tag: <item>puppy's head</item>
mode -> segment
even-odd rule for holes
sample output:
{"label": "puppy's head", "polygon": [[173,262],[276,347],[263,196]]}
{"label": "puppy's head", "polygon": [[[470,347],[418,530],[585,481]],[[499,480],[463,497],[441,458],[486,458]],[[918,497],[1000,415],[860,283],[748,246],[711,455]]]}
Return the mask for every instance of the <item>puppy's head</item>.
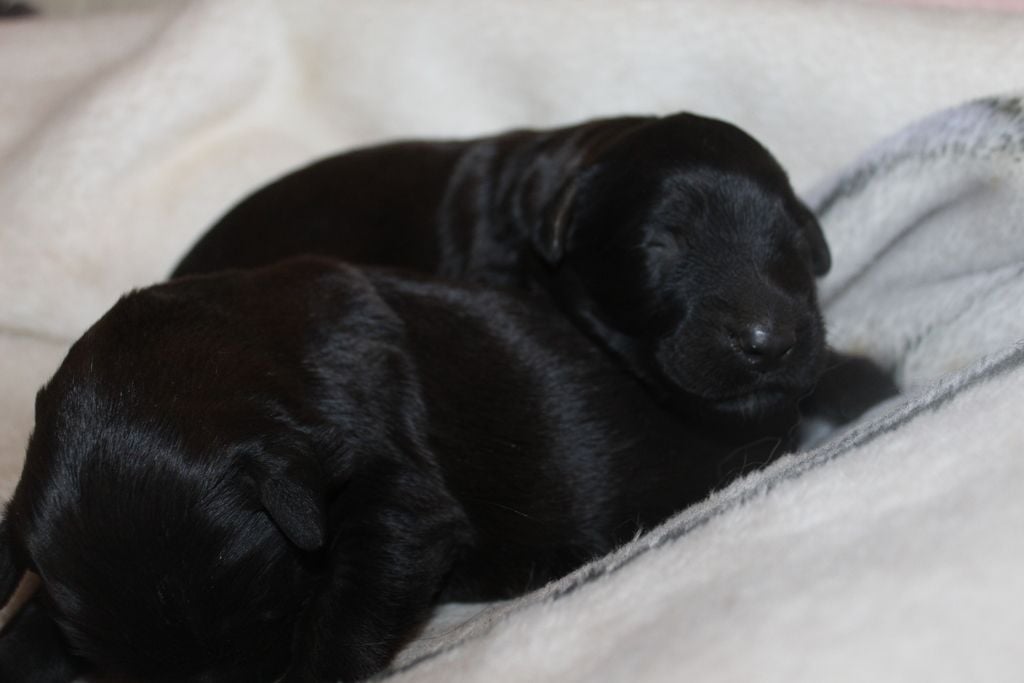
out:
{"label": "puppy's head", "polygon": [[[112,675],[147,681],[271,681],[288,663],[294,621],[309,591],[319,547],[324,543],[323,477],[309,457],[302,403],[292,401],[302,374],[288,358],[294,346],[264,334],[256,344],[252,337],[266,315],[302,315],[275,307],[267,296],[234,296],[231,278],[219,277],[163,286],[126,296],[73,346],[56,375],[38,394],[35,425],[22,477],[8,510],[8,534],[23,567],[39,573],[46,604],[74,651]],[[281,336],[300,334],[295,324]]]}
{"label": "puppy's head", "polygon": [[664,394],[725,415],[756,418],[789,406],[813,387],[822,365],[824,338],[814,279],[828,270],[831,259],[822,233],[812,213],[795,197],[783,170],[762,146],[736,126],[687,114],[657,119],[636,121],[599,140],[561,191],[535,241],[553,275],[551,282],[557,297],[592,333],[635,372]]}

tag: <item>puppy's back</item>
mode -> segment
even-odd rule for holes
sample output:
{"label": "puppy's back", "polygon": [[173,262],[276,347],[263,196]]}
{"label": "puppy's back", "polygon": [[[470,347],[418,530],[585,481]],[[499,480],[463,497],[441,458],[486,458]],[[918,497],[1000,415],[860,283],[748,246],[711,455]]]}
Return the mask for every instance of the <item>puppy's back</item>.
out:
{"label": "puppy's back", "polygon": [[453,600],[504,597],[561,575],[706,495],[718,479],[715,456],[725,446],[717,437],[671,415],[546,302],[498,290],[446,283],[369,270],[374,289],[402,321],[411,365],[426,407],[427,441],[454,496],[465,508],[474,532],[472,547],[465,552],[448,591]]}

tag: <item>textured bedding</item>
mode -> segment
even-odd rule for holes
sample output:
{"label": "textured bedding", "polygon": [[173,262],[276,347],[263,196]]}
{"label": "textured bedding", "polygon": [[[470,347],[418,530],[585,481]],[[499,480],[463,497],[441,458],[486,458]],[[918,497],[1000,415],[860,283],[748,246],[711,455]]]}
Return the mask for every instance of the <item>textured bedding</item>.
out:
{"label": "textured bedding", "polygon": [[7,498],[19,474],[36,389],[51,374],[71,341],[128,289],[160,280],[203,229],[249,189],[310,159],[358,144],[411,136],[469,136],[516,126],[566,123],[601,115],[689,110],[731,120],[761,139],[790,170],[795,185],[818,211],[832,247],[834,266],[820,288],[831,341],[837,349],[867,353],[893,369],[905,393],[856,423],[730,486],[606,558],[520,600],[491,606],[448,606],[395,663],[394,681],[663,681],[1024,680],[1019,634],[1024,633],[1024,315],[1024,102],[1014,93],[1024,87],[1024,15],[896,7],[846,2],[748,1],[542,2],[194,0],[157,4],[132,12],[66,19],[36,18],[0,23],[0,497]]}

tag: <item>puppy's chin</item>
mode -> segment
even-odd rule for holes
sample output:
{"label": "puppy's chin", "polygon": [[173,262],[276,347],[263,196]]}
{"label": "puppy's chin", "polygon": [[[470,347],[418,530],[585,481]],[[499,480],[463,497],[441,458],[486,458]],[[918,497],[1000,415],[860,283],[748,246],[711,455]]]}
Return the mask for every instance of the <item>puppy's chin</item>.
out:
{"label": "puppy's chin", "polygon": [[730,419],[736,419],[746,422],[753,422],[782,415],[792,410],[796,404],[799,394],[792,391],[779,388],[764,388],[725,398],[714,399],[706,402],[710,412],[723,418]]}
{"label": "puppy's chin", "polygon": [[715,423],[752,426],[792,416],[800,400],[812,390],[817,373],[806,373],[810,377],[788,378],[785,382],[776,380],[743,378],[732,385],[718,383],[698,384],[686,381],[690,378],[676,368],[671,368],[676,372],[668,372],[666,368],[660,368],[660,391],[672,408],[684,414],[696,415]]}

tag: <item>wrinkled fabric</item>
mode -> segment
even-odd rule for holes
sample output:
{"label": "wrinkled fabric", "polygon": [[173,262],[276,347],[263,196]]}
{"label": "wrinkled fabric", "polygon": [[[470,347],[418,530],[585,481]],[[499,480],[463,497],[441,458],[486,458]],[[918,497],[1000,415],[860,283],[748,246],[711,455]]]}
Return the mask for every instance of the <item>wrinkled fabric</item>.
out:
{"label": "wrinkled fabric", "polygon": [[32,421],[33,396],[77,337],[125,291],[161,280],[197,236],[246,192],[314,158],[363,144],[404,137],[465,137],[516,127],[567,124],[596,116],[688,110],[733,121],[760,139],[788,168],[795,185],[819,213],[835,262],[820,291],[831,341],[838,349],[870,354],[894,371],[905,393],[819,445],[743,479],[616,552],[535,593],[498,606],[448,606],[394,664],[395,681],[736,681],[1013,681],[1024,675],[1018,642],[1024,627],[1024,428],[1018,414],[1024,395],[1024,122],[1014,89],[1024,86],[1024,15],[789,0],[541,2],[192,0],[159,4],[137,12],[75,18],[37,18],[0,23],[0,447],[0,496],[7,498],[17,479]]}

